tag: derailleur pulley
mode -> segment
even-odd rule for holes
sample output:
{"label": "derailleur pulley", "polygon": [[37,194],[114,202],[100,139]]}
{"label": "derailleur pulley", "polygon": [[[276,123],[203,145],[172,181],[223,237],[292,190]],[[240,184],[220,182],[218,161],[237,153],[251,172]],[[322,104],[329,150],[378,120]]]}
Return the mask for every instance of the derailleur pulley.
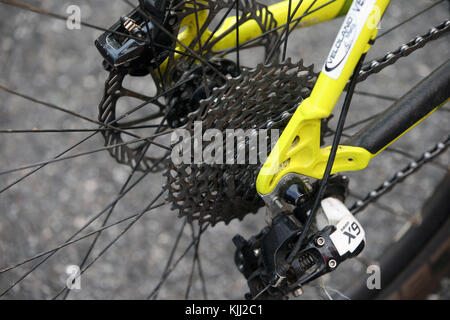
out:
{"label": "derailleur pulley", "polygon": [[[269,226],[265,227],[261,232],[247,240],[237,234],[233,240],[236,247],[235,258],[235,263],[246,278],[251,292],[245,296],[250,299],[257,297],[263,299],[281,299],[287,297],[291,293],[301,292],[302,286],[334,270],[345,260],[356,256],[363,250],[365,243],[365,234],[361,225],[342,202],[342,195],[328,196],[321,203],[321,209],[317,216],[313,227],[308,233],[301,247],[292,263],[288,264],[287,259],[303,230],[303,223],[309,212],[308,199],[312,198],[304,184],[295,183],[283,189],[282,200],[295,205],[293,210],[280,212],[273,217]],[[336,190],[342,190],[335,186],[342,182],[342,177],[336,176],[332,179]]]}

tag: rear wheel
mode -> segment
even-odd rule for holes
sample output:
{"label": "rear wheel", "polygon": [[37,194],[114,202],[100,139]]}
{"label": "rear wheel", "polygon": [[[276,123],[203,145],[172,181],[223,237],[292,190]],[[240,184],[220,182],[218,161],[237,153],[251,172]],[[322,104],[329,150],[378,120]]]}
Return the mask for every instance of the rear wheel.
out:
{"label": "rear wheel", "polygon": [[[233,202],[240,214],[211,219],[216,212],[196,212],[175,196],[169,198],[166,193],[169,171],[163,176],[157,174],[172,164],[165,161],[171,143],[166,139],[172,128],[184,123],[188,109],[175,114],[169,113],[172,94],[184,85],[193,93],[206,83],[219,82],[210,72],[211,66],[222,73],[228,72],[222,63],[212,62],[221,53],[200,57],[208,62],[193,68],[190,63],[199,59],[199,50],[183,55],[184,65],[172,61],[172,74],[159,83],[151,82],[160,77],[158,69],[146,77],[128,77],[123,81],[122,74],[111,74],[97,115],[94,106],[99,99],[100,84],[97,75],[102,74],[94,48],[86,50],[94,35],[87,32],[87,24],[78,34],[64,29],[65,21],[54,25],[45,17],[50,11],[36,10],[17,1],[3,1],[0,23],[7,36],[1,43],[7,54],[1,57],[7,79],[1,86],[5,108],[1,110],[2,128],[2,161],[5,165],[0,174],[4,179],[0,191],[0,196],[5,197],[0,206],[6,214],[1,224],[0,254],[4,257],[0,271],[0,296],[8,298],[143,298],[242,298],[247,286],[233,266],[231,238],[236,233],[253,234],[264,225],[261,211],[257,216],[247,215],[262,206],[250,185],[242,184],[241,190],[233,190],[239,197]],[[400,227],[411,222],[411,214],[424,200],[441,176],[448,173],[448,152],[441,160],[433,160],[425,173],[417,173],[399,189],[372,202],[360,219],[368,231],[368,245],[363,255],[312,285],[313,289],[305,291],[305,297],[341,298],[357,273],[365,284],[366,266],[378,263],[375,257],[382,256]],[[276,34],[260,38],[260,48],[236,48],[226,56],[239,68],[248,67],[241,77],[267,77],[264,67],[251,71],[257,55],[259,62],[271,62],[280,86],[275,93],[298,97],[298,92],[291,93],[283,75],[284,69],[273,66],[290,56],[294,64],[303,56],[306,62],[297,65],[303,98],[308,95],[315,77],[311,63],[321,63],[336,32],[334,24],[324,24],[314,37],[315,30],[294,32],[283,38]],[[442,61],[442,55],[448,48],[448,42],[436,39],[432,50],[421,50],[405,64],[400,59],[384,79],[377,76],[359,86],[345,133],[351,134],[405,91]],[[351,174],[349,203],[366,198],[361,190],[372,190],[374,184],[382,183],[386,175],[397,172],[399,162],[416,156],[411,151],[423,152],[449,132],[444,119],[448,119],[448,109],[444,106],[437,116],[424,123],[391,148],[365,172]],[[392,3],[392,25],[398,26],[420,11],[428,18],[416,31],[421,34],[448,17],[441,1],[425,6],[421,1],[412,6],[408,0],[408,13],[400,4]],[[80,6],[94,12],[106,24],[129,7],[123,2],[99,2]],[[67,265],[79,265],[83,280],[81,291],[67,289]],[[189,185],[198,196],[209,195],[203,199],[205,204],[214,205],[216,190],[206,183]],[[234,3],[229,1],[210,1],[222,10],[214,11],[217,25],[222,17],[234,14]],[[239,2],[239,12],[252,12],[258,1]],[[236,181],[251,181],[255,167],[238,174]],[[395,42],[404,42],[412,35],[389,31]],[[375,45],[373,55],[384,55],[387,47],[393,51],[390,43],[384,47]],[[225,174],[212,174],[209,180],[230,183]],[[31,112],[23,107],[35,104],[50,111]],[[201,74],[199,81],[190,83],[186,77],[189,72]],[[272,107],[268,117],[259,123],[262,127],[277,112]],[[191,12],[198,13],[194,5],[206,5],[200,1],[189,2]],[[294,103],[289,100],[284,106],[288,117]],[[60,3],[47,4],[54,11],[61,12]],[[210,225],[220,221],[231,222],[227,225],[218,223],[210,232]],[[116,165],[105,153],[126,166]],[[226,215],[226,202],[218,202]],[[407,253],[411,259],[421,248]],[[183,103],[182,89],[176,98]],[[240,83],[242,78],[234,77],[234,83]],[[176,206],[178,212],[169,209],[169,205]],[[53,39],[48,33],[57,29]],[[84,122],[74,124],[75,117]],[[22,9],[8,7],[6,2]],[[233,218],[244,218],[242,224]],[[182,69],[184,75],[173,74]],[[88,145],[84,152],[77,149]],[[193,207],[203,202],[190,203]],[[181,219],[175,218],[181,210]],[[333,128],[333,118],[328,125]],[[407,266],[402,266],[396,275]],[[171,46],[170,55],[175,53]]]}

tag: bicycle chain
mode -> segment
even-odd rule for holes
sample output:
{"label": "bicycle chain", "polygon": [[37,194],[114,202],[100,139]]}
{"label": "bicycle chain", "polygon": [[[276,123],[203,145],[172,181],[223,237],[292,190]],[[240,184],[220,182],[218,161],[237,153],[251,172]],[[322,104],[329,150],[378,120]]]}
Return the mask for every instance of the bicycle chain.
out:
{"label": "bicycle chain", "polygon": [[450,29],[450,20],[446,20],[437,26],[433,27],[425,34],[421,36],[418,36],[406,43],[402,45],[396,50],[392,52],[388,52],[385,56],[378,58],[364,64],[358,78],[358,82],[361,82],[365,80],[371,75],[379,72],[388,66],[392,65],[401,58],[408,56],[412,53],[420,48],[424,47],[429,41],[435,40],[441,37],[447,33]]}
{"label": "bicycle chain", "polygon": [[[437,26],[433,27],[424,35],[418,36],[401,46],[396,50],[388,53],[384,56],[365,63],[359,75],[358,82],[364,81],[371,75],[379,72],[385,68],[393,64],[401,58],[408,56],[415,51],[423,47],[430,41],[438,39],[450,31],[450,20],[446,20]],[[447,149],[450,143],[450,135],[443,141],[438,143],[429,150],[423,153],[419,159],[411,162],[401,170],[397,172],[389,179],[385,181],[379,186],[371,191],[361,200],[355,202],[350,208],[353,214],[358,213],[381,196],[388,192],[399,183],[400,183],[413,173],[420,169],[423,165],[433,160]]]}
{"label": "bicycle chain", "polygon": [[406,166],[402,169],[398,171],[387,180],[370,192],[361,200],[356,201],[350,208],[350,211],[355,214],[362,210],[380,197],[388,192],[398,184],[402,182],[409,176],[420,169],[423,165],[431,161],[441,154],[449,147],[450,143],[450,135],[448,135],[446,139],[438,143],[429,150],[423,153],[419,159],[412,161]]}

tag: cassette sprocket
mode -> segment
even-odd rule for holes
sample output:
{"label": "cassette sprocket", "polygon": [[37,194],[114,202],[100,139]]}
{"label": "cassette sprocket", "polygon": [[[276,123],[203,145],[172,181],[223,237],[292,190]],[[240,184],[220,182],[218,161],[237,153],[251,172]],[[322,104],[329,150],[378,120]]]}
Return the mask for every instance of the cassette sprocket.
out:
{"label": "cassette sprocket", "polygon": [[[202,101],[198,110],[189,114],[189,120],[185,127],[190,132],[193,144],[195,121],[201,121],[203,131],[213,128],[218,130],[226,137],[226,130],[235,129],[243,129],[268,130],[266,138],[267,150],[271,147],[270,129],[278,129],[281,133],[301,101],[309,96],[318,75],[313,70],[313,66],[304,66],[302,61],[293,64],[290,59],[282,63],[274,62],[268,65],[259,65],[253,69],[244,68],[238,77],[230,78],[224,86],[214,89],[210,97]],[[172,162],[166,172],[168,193],[168,199],[172,204],[172,209],[178,209],[180,216],[186,216],[190,221],[198,220],[200,224],[208,222],[212,225],[222,221],[226,224],[236,218],[241,219],[249,213],[254,213],[265,204],[256,192],[255,183],[258,172],[267,154],[258,154],[257,164],[200,164],[184,163],[177,165]],[[236,155],[243,150],[249,160],[249,138],[237,146],[232,152]],[[213,142],[203,142],[202,149],[204,151]],[[230,151],[226,149],[226,139],[223,139],[223,150]]]}

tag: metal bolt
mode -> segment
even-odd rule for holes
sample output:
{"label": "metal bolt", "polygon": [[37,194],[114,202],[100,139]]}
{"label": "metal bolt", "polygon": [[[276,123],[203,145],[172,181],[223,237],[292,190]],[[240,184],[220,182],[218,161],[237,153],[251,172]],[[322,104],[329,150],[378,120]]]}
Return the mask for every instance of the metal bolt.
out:
{"label": "metal bolt", "polygon": [[277,207],[281,209],[282,207],[283,209],[283,204],[281,202],[278,197],[275,197],[273,200],[273,202]]}
{"label": "metal bolt", "polygon": [[325,244],[325,239],[322,237],[318,237],[316,240],[316,244],[321,247],[322,246]]}
{"label": "metal bolt", "polygon": [[293,293],[293,294],[296,298],[297,297],[301,296],[303,293],[303,291],[301,287],[297,288]]}
{"label": "metal bolt", "polygon": [[330,260],[329,260],[328,264],[330,268],[334,269],[337,265],[337,264],[336,260],[332,259]]}
{"label": "metal bolt", "polygon": [[174,26],[177,21],[177,17],[175,16],[173,16],[169,18],[168,22],[170,26]]}

